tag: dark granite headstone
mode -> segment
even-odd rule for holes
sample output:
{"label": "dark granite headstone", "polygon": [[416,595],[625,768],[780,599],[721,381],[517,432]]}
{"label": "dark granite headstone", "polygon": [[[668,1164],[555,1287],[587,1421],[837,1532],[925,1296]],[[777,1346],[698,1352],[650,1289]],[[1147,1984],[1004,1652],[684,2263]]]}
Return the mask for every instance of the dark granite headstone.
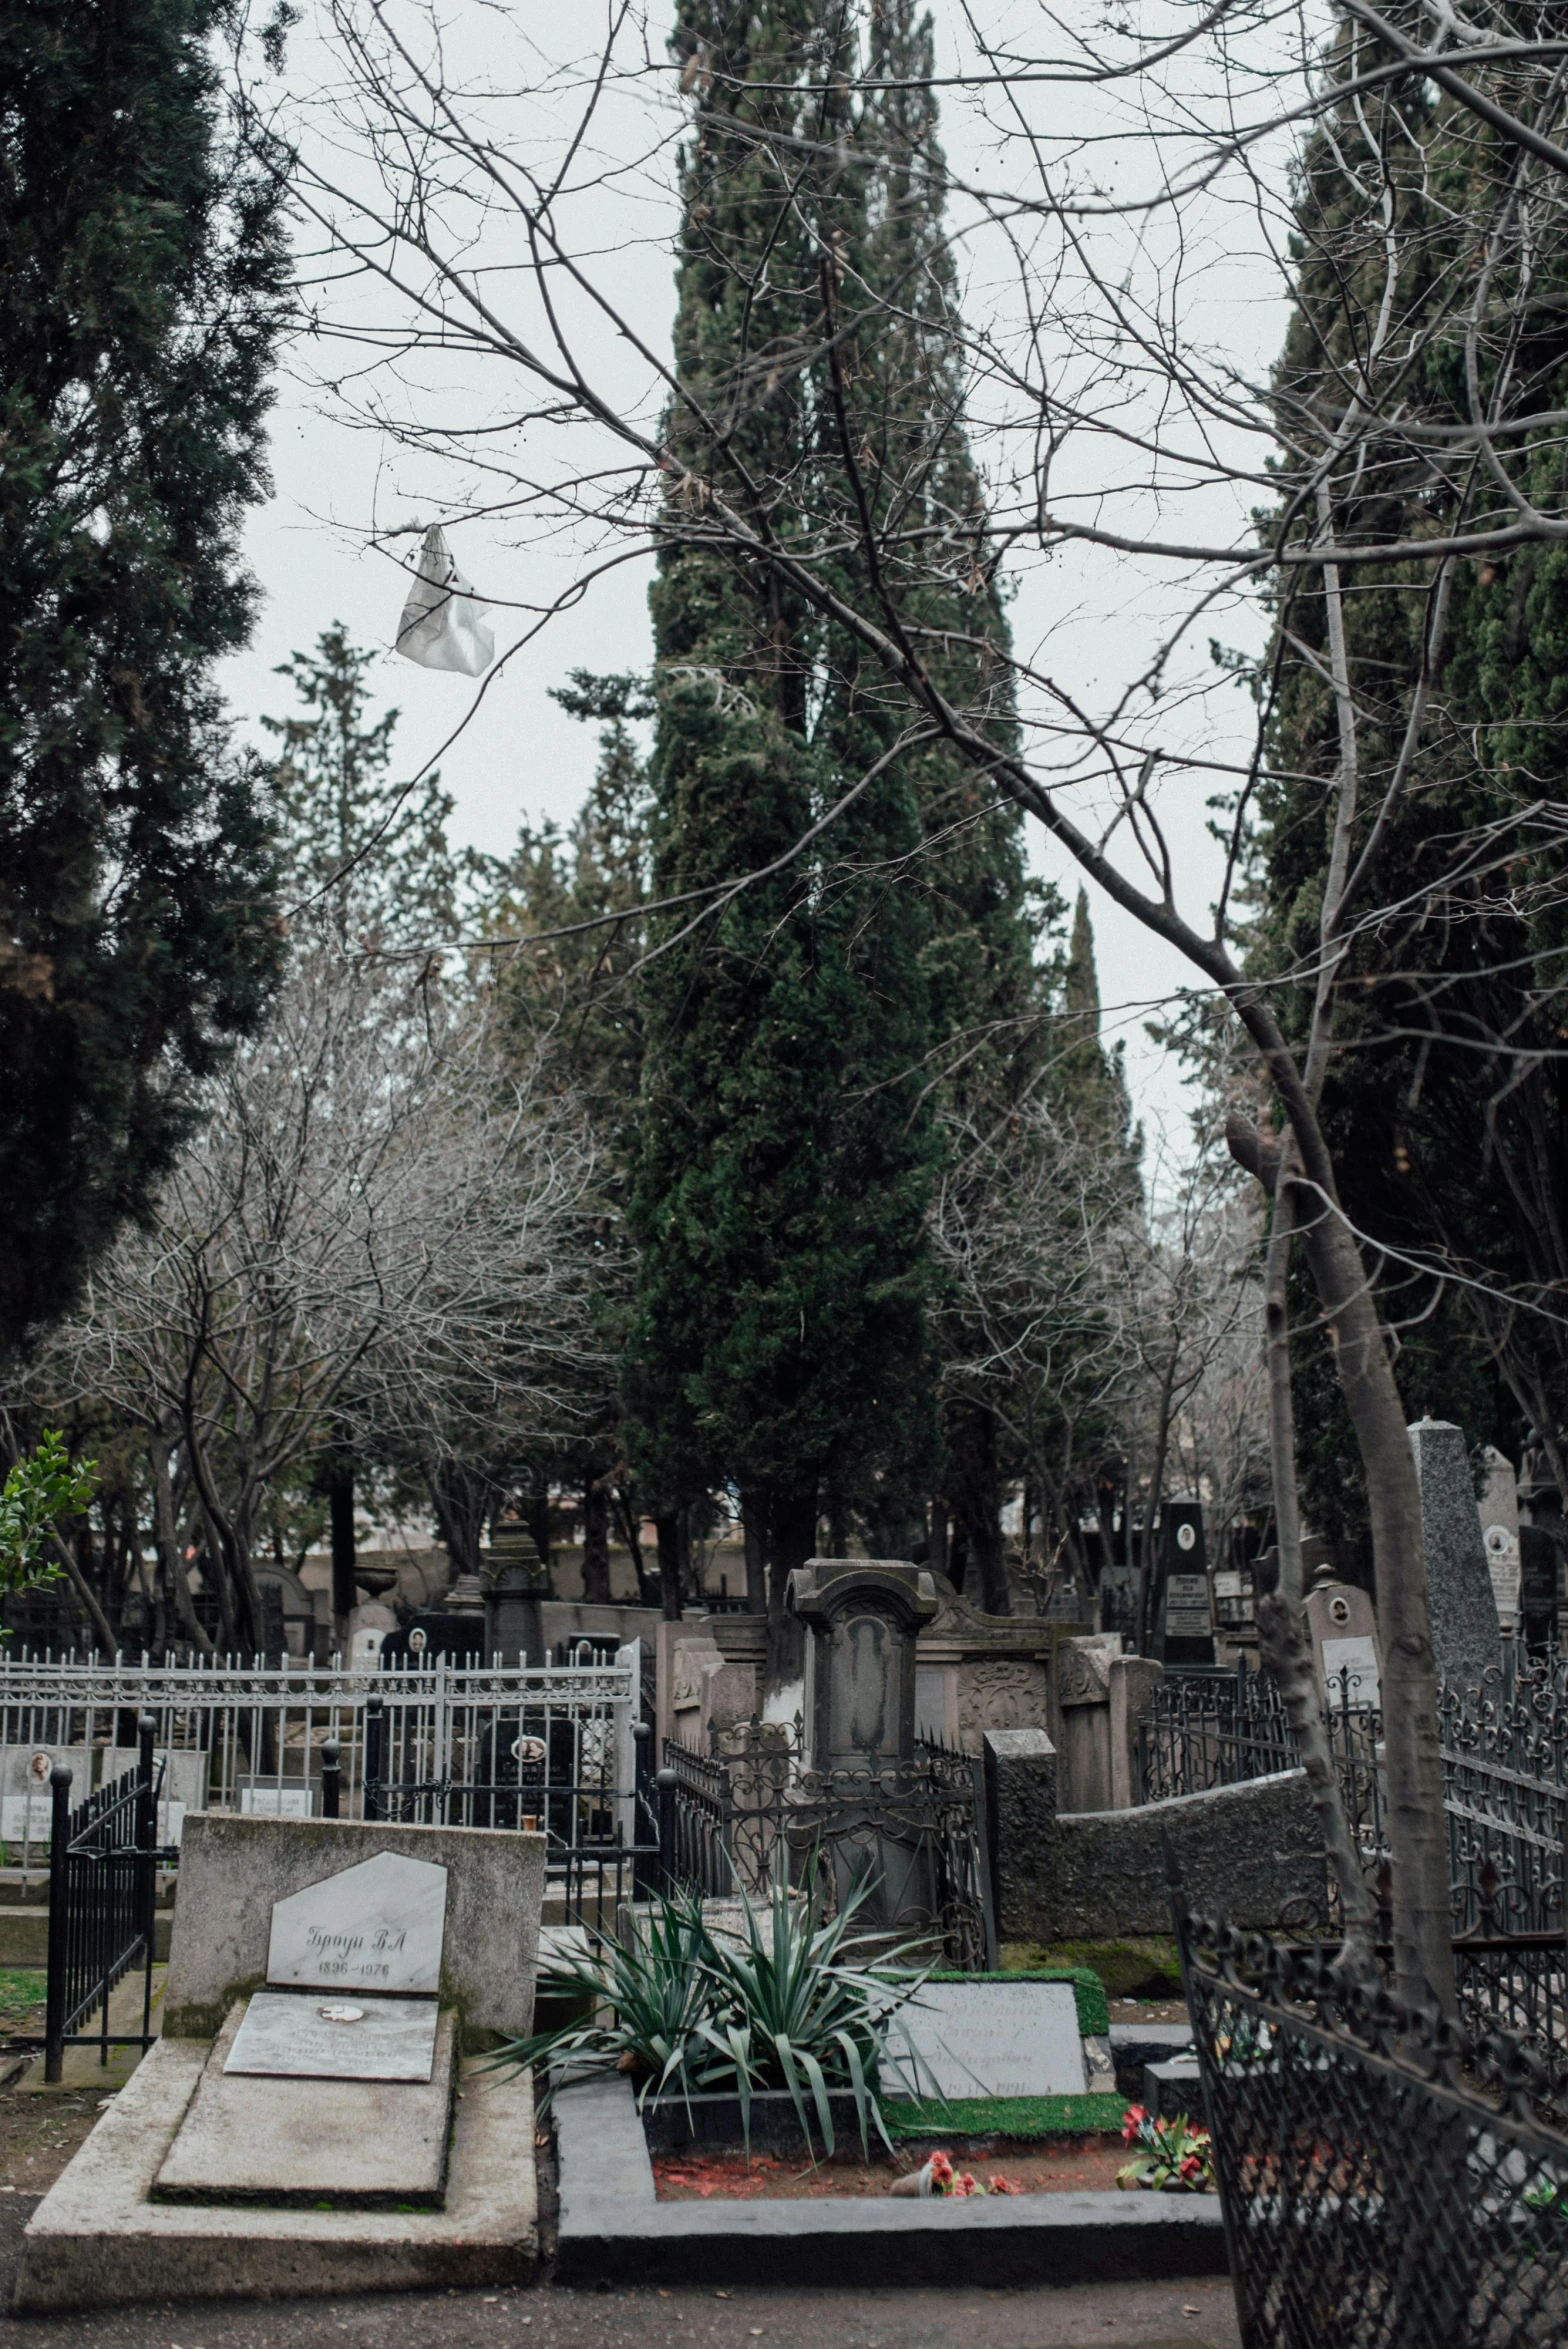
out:
{"label": "dark granite headstone", "polygon": [[1201,1503],[1191,1499],[1165,1501],[1161,1508],[1154,1641],[1154,1656],[1164,1664],[1212,1666],[1216,1661],[1211,1592],[1208,1578]]}
{"label": "dark granite headstone", "polygon": [[1421,1494],[1421,1521],[1433,1645],[1439,1678],[1460,1691],[1478,1686],[1485,1671],[1500,1664],[1501,1648],[1498,1617],[1463,1431],[1456,1424],[1424,1418],[1408,1429]]}

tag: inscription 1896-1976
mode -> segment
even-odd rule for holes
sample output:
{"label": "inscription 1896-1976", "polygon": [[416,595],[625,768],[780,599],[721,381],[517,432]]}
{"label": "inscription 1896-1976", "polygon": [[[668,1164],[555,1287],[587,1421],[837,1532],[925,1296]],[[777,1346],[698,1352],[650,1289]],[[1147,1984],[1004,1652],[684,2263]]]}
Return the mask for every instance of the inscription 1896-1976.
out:
{"label": "inscription 1896-1976", "polygon": [[307,1928],[306,1941],[317,1962],[317,1972],[324,1979],[353,1972],[357,1980],[376,1975],[390,1979],[393,1969],[390,1961],[403,1951],[408,1938],[406,1929],[378,1928],[369,1933],[329,1930],[316,1924]]}

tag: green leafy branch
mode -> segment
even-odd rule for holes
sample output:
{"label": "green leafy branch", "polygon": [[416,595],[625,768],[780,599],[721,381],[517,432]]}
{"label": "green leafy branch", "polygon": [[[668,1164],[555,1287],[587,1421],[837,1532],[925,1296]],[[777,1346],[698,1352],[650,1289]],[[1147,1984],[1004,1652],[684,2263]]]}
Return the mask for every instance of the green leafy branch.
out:
{"label": "green leafy branch", "polygon": [[90,1460],[72,1460],[59,1430],[45,1430],[35,1452],[16,1461],[0,1487],[0,1593],[18,1593],[59,1580],[62,1567],[43,1553],[59,1544],[56,1529],[58,1519],[83,1513],[90,1502],[97,1479],[97,1464]]}

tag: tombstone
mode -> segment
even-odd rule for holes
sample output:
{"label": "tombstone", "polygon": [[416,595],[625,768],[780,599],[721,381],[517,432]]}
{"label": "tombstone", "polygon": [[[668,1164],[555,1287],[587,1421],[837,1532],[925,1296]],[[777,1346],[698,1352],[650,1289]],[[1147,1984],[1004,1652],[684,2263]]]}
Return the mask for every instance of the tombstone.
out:
{"label": "tombstone", "polygon": [[915,1749],[917,1630],[937,1612],[936,1589],[929,1571],[901,1562],[817,1559],[790,1575],[788,1602],[807,1626],[805,1714],[808,1766],[821,1770],[874,1770],[911,1762]]}
{"label": "tombstone", "polygon": [[1381,1710],[1381,1661],[1374,1610],[1368,1594],[1356,1587],[1322,1575],[1306,1597],[1305,1611],[1321,1698],[1332,1710]]}
{"label": "tombstone", "polygon": [[521,1525],[508,1524],[498,1528],[483,1561],[486,1657],[499,1654],[506,1666],[528,1661],[541,1666],[546,1660],[541,1604],[550,1597],[550,1577],[531,1536]]}
{"label": "tombstone", "polygon": [[1487,1480],[1479,1505],[1483,1539],[1501,1632],[1506,1636],[1514,1631],[1519,1614],[1521,1573],[1519,1511],[1516,1475],[1512,1463],[1493,1446],[1486,1446]]}
{"label": "tombstone", "polygon": [[440,2207],[445,2181],[457,2045],[455,2015],[439,2002],[447,1893],[445,1865],[383,1850],[273,1903],[264,1988],[233,2004],[205,2065],[190,2106],[158,2170],[152,2197],[161,2202],[227,2203],[286,2195],[351,2207],[396,2200],[408,2206]]}
{"label": "tombstone", "polygon": [[[917,1634],[937,1612],[936,1586],[929,1571],[904,1562],[817,1559],[790,1575],[788,1602],[807,1627],[804,1703],[806,1761],[811,1772],[850,1775],[864,1789],[853,1832],[828,1834],[828,1856],[840,1900],[858,1886],[866,1890],[859,1917],[867,1930],[895,1930],[934,1922],[934,1857],[928,1836],[895,1801],[899,1785],[909,1786],[915,1755]],[[826,1791],[822,1826],[832,1830],[846,1816],[836,1789]]]}
{"label": "tombstone", "polygon": [[1206,1564],[1202,1510],[1195,1498],[1162,1502],[1154,1616],[1154,1656],[1166,1665],[1213,1666],[1216,1660],[1211,1593]]}
{"label": "tombstone", "polygon": [[1074,1986],[1071,1982],[1013,1981],[973,1977],[960,1981],[926,1981],[912,2001],[900,2009],[888,2037],[893,2094],[964,2100],[983,2098],[1029,2098],[1085,2094],[1089,2083]]}
{"label": "tombstone", "polygon": [[1461,1692],[1479,1686],[1485,1672],[1501,1663],[1498,1617],[1463,1432],[1456,1424],[1424,1418],[1408,1430],[1418,1478],[1432,1640],[1439,1679]]}

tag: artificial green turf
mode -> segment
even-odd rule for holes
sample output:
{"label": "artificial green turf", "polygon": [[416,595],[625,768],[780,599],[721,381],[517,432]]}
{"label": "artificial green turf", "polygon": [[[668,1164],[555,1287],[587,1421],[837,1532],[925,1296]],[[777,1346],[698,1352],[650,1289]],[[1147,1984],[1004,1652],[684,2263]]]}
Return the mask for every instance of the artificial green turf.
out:
{"label": "artificial green turf", "polygon": [[882,2108],[891,2137],[964,2136],[1003,2136],[1024,2139],[1055,2135],[1120,2132],[1126,2107],[1125,2099],[1115,2094],[1097,2093],[1020,2098],[888,2100]]}

